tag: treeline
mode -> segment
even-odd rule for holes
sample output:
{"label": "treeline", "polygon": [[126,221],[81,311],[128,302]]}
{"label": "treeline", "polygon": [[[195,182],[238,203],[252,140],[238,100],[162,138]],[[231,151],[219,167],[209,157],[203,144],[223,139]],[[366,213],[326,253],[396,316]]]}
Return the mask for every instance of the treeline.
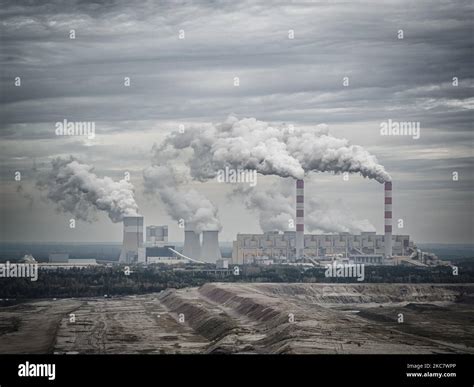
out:
{"label": "treeline", "polygon": [[[358,283],[357,278],[325,277],[325,269],[319,268],[304,269],[299,267],[285,266],[271,266],[267,267],[251,266],[240,267],[239,275],[228,274],[224,276],[220,273],[185,270],[176,271],[169,267],[165,266],[150,268],[132,267],[128,276],[120,266],[108,267],[99,267],[49,270],[40,270],[37,281],[31,281],[27,278],[0,278],[0,298],[42,298],[114,296],[155,292],[170,288],[196,287],[208,282],[272,282],[309,283],[313,282],[334,283]],[[474,262],[470,261],[459,264],[459,273],[456,277],[450,267],[417,268],[401,266],[392,267],[384,266],[365,266],[364,283],[474,283]]]}
{"label": "treeline", "polygon": [[112,268],[101,267],[46,270],[39,270],[38,281],[32,281],[28,278],[0,278],[0,298],[38,298],[61,297],[88,297],[110,295],[121,295],[157,292],[169,288],[180,288],[188,286],[199,286],[213,279],[205,276],[193,276],[192,273],[178,272],[170,270],[146,270],[132,268],[132,272],[127,276],[123,269],[117,266]]}
{"label": "treeline", "polygon": [[[363,283],[474,283],[474,260],[459,263],[458,268],[458,275],[453,275],[453,269],[447,266],[431,267],[387,266],[365,266]],[[333,277],[325,277],[325,268],[311,268],[304,270],[297,267],[280,266],[258,267],[250,266],[241,270],[242,275],[241,280],[248,282],[304,282],[343,283],[360,282],[355,278]]]}

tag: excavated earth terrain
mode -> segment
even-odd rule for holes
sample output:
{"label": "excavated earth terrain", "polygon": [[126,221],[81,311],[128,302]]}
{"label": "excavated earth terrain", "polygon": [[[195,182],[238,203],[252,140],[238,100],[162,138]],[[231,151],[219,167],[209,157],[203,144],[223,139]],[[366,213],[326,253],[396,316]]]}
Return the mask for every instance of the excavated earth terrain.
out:
{"label": "excavated earth terrain", "polygon": [[97,298],[38,301],[0,308],[0,353],[176,353],[321,354],[391,354],[474,353],[474,284],[459,285],[423,284],[324,284],[262,283],[256,284],[208,283],[199,288],[168,290],[155,294],[110,298]]}

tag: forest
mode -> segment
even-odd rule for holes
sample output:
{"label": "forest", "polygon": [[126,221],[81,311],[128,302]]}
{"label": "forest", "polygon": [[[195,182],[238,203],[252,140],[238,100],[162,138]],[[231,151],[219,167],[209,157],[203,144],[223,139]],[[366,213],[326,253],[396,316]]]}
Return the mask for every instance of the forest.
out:
{"label": "forest", "polygon": [[[224,282],[309,283],[313,282],[330,283],[359,283],[356,278],[326,277],[324,268],[303,268],[291,266],[240,266],[239,275],[234,275],[230,272],[209,271],[192,268],[173,267],[161,265],[145,268],[140,266],[132,267],[129,275],[125,274],[123,267],[117,265],[110,267],[100,266],[96,267],[48,270],[40,269],[37,281],[31,281],[27,278],[0,278],[0,299],[20,299],[61,297],[78,297],[115,296],[156,292],[171,288],[197,287],[209,282]],[[474,283],[474,262],[467,260],[459,263],[459,275],[454,276],[451,267],[418,268],[402,266],[366,266],[364,283]]]}

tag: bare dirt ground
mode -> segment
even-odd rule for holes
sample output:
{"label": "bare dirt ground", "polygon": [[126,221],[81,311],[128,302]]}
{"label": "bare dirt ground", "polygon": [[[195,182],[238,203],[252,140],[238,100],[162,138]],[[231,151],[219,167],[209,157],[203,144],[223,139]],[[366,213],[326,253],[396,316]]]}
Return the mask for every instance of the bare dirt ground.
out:
{"label": "bare dirt ground", "polygon": [[0,308],[0,353],[15,354],[21,353],[34,354],[50,353],[53,350],[55,338],[61,321],[64,317],[81,306],[83,302],[79,300],[65,299],[61,300],[44,300],[26,303]]}
{"label": "bare dirt ground", "polygon": [[[245,284],[211,283],[201,287],[165,291],[160,293],[107,299],[101,298],[29,302],[0,309],[0,353],[286,353],[385,353],[413,354],[418,353],[474,353],[474,285],[386,284]],[[70,313],[74,313],[75,321],[71,321]]]}
{"label": "bare dirt ground", "polygon": [[192,353],[201,352],[209,343],[206,339],[195,333],[187,324],[179,322],[179,317],[169,312],[163,304],[158,300],[156,295],[149,295],[145,296],[133,296],[114,299],[90,299],[75,313],[75,322],[71,323],[69,318],[63,319],[58,333],[54,352],[59,353]]}

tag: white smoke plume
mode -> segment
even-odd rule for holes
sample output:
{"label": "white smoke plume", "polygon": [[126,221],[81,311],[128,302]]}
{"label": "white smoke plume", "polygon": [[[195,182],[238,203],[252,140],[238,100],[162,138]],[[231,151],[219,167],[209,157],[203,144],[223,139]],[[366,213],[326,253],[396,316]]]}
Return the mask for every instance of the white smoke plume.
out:
{"label": "white smoke plume", "polygon": [[[295,198],[294,179],[288,180],[283,180],[278,187],[265,190],[258,188],[244,188],[240,187],[233,191],[233,195],[243,198],[244,203],[247,208],[258,213],[260,226],[263,232],[272,231],[295,231]],[[359,220],[354,216],[349,207],[345,206],[341,200],[329,201],[325,199],[313,197],[305,202],[305,227],[306,231],[320,234],[345,232],[354,233],[359,233],[363,231],[375,231],[375,227],[366,219]],[[293,224],[293,228],[290,227],[290,220]]]}
{"label": "white smoke plume", "polygon": [[311,232],[318,234],[348,232],[352,234],[357,234],[361,232],[376,231],[375,227],[372,225],[368,219],[357,219],[348,206],[347,206],[339,199],[332,201],[333,202],[312,197],[307,204],[308,209],[305,213],[305,227]]}
{"label": "white smoke plume", "polygon": [[294,203],[295,199],[290,193],[284,191],[286,186],[283,183],[278,188],[274,189],[263,190],[257,187],[255,188],[239,186],[232,192],[231,196],[237,197],[242,200],[246,208],[257,212],[259,217],[259,223],[262,231],[286,231],[290,230],[290,221],[294,222],[295,210]]}
{"label": "white smoke plume", "polygon": [[161,145],[155,149],[157,155],[164,153],[175,154],[189,148],[193,151],[188,161],[192,178],[205,181],[216,176],[217,171],[227,167],[235,169],[252,169],[263,175],[272,175],[302,179],[308,172],[359,173],[365,177],[374,179],[381,183],[392,180],[383,166],[378,163],[376,158],[360,146],[350,144],[346,139],[336,138],[329,134],[326,125],[319,125],[314,129],[292,129],[288,127],[272,127],[268,123],[251,118],[239,119],[230,115],[225,122],[215,125],[203,125],[186,129],[183,134],[175,132],[169,135]]}
{"label": "white smoke plume", "polygon": [[27,200],[29,210],[31,211],[33,210],[34,202],[34,198],[32,194],[28,192],[24,189],[22,184],[19,184],[17,187],[16,192],[19,196]]}
{"label": "white smoke plume", "polygon": [[218,213],[217,209],[212,202],[194,189],[189,189],[185,190],[179,187],[183,182],[183,178],[174,167],[165,162],[160,165],[153,165],[145,169],[143,173],[145,192],[151,194],[157,192],[165,205],[168,213],[173,219],[177,221],[184,220],[186,228],[195,231],[199,233],[205,230],[221,230],[221,224],[218,217]]}
{"label": "white smoke plume", "polygon": [[80,162],[71,156],[69,159],[57,158],[52,161],[52,169],[48,174],[40,178],[37,184],[39,188],[47,191],[47,198],[56,203],[59,210],[73,214],[75,218],[87,221],[93,221],[96,211],[105,211],[113,222],[121,222],[124,216],[133,216],[138,214],[138,207],[134,197],[134,186],[126,180],[115,181],[108,177],[100,178],[94,172],[94,167]]}

